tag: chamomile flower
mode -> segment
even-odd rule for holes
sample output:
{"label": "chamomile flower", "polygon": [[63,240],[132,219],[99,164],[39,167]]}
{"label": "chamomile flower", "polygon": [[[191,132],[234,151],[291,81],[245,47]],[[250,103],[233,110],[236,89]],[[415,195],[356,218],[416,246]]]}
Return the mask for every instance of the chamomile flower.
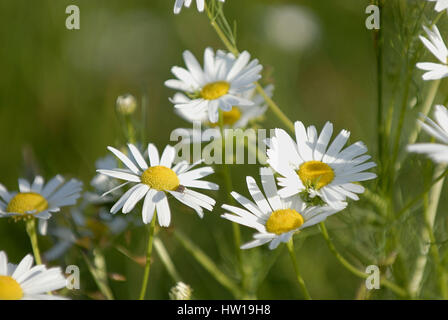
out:
{"label": "chamomile flower", "polygon": [[32,267],[33,261],[33,257],[29,254],[23,258],[21,262],[17,265],[9,263],[5,252],[0,251],[0,300],[59,300],[65,298],[54,295],[49,295],[48,292],[60,289],[66,287],[66,281],[60,268],[52,268],[48,269],[43,265],[37,265]]}
{"label": "chamomile flower", "polygon": [[[188,109],[175,109],[178,115],[187,121],[199,126],[191,128],[177,128],[171,133],[177,137],[182,137],[182,142],[184,143],[207,142],[222,134],[218,128],[212,135],[210,131],[204,132],[202,130],[202,126],[206,126],[207,130],[212,130],[217,127],[217,124],[209,123],[208,111],[206,107],[202,110],[199,110],[195,113],[188,112]],[[229,111],[223,113],[223,120],[224,128],[229,128],[234,129],[247,127],[251,123],[261,119],[265,113],[268,107],[263,97],[253,89],[244,94],[243,97],[252,100],[254,104],[250,106],[234,107]],[[173,102],[176,104],[186,103],[190,100],[182,93],[177,93],[173,98]],[[272,98],[274,86],[272,85],[267,85],[264,89],[268,96]]]}
{"label": "chamomile flower", "polygon": [[348,131],[342,130],[329,146],[334,127],[331,122],[326,123],[320,135],[318,135],[315,126],[310,126],[306,129],[302,122],[296,121],[295,126],[296,142],[283,129],[275,129],[275,136],[268,141],[269,147],[267,153],[268,157],[267,161],[274,170],[282,176],[278,178],[278,183],[282,188],[278,193],[285,198],[299,194],[304,201],[317,205],[322,202],[332,206],[336,205],[340,201],[345,201],[347,197],[356,200],[360,199],[357,194],[364,192],[364,188],[355,183],[376,178],[376,174],[364,171],[376,166],[375,162],[365,162],[372,157],[363,154],[367,152],[366,146],[359,141],[343,149],[350,135]]}
{"label": "chamomile flower", "polygon": [[[174,12],[175,14],[179,14],[183,6],[189,8],[193,0],[176,0],[174,7]],[[199,12],[203,12],[205,7],[205,0],[196,0],[197,8]],[[225,2],[225,0],[218,0],[221,2]]]}
{"label": "chamomile flower", "polygon": [[64,184],[64,178],[58,174],[46,184],[41,176],[36,176],[32,183],[24,179],[18,179],[19,188],[19,192],[9,192],[4,186],[0,184],[0,217],[12,217],[15,219],[39,218],[39,230],[41,234],[45,234],[47,227],[47,220],[51,217],[51,213],[60,211],[61,207],[74,205],[79,197],[82,189],[82,183],[76,179],[72,179],[68,182]]}
{"label": "chamomile flower", "polygon": [[[247,126],[249,122],[261,118],[267,110],[267,105],[263,97],[259,94],[257,94],[255,89],[251,89],[240,96],[252,101],[254,105],[246,106],[233,106],[231,110],[223,112],[223,123],[225,128],[242,128]],[[207,126],[216,127],[217,123],[209,123],[208,109],[205,107],[196,111],[195,113],[188,112],[188,109],[182,108],[176,109],[176,113],[185,120],[192,123],[199,122]],[[190,99],[182,93],[178,93],[173,97],[172,101],[175,105],[188,103]],[[269,97],[272,97],[273,91],[273,86],[271,84],[265,88],[265,91]]]}
{"label": "chamomile flower", "polygon": [[185,282],[177,282],[175,286],[171,288],[171,289],[169,293],[170,300],[191,300],[193,290],[190,285],[183,283]]}
{"label": "chamomile flower", "polygon": [[168,196],[170,195],[182,203],[194,209],[200,217],[203,217],[203,208],[212,211],[215,201],[210,197],[189,189],[188,187],[212,190],[218,190],[218,185],[200,179],[214,173],[213,167],[203,167],[194,169],[202,160],[190,165],[185,160],[173,166],[175,150],[172,146],[167,146],[160,158],[157,148],[152,144],[148,145],[149,166],[140,152],[134,145],[128,144],[132,160],[120,151],[112,147],[107,147],[115,156],[123,162],[127,169],[97,170],[101,174],[128,181],[109,191],[111,192],[128,184],[134,184],[131,188],[123,194],[111,209],[111,213],[115,214],[121,209],[125,214],[131,211],[140,200],[144,198],[142,217],[145,224],[150,223],[156,209],[159,225],[163,227],[169,227],[171,219],[171,214],[168,202]]}
{"label": "chamomile flower", "polygon": [[254,106],[254,102],[244,96],[255,87],[254,83],[261,77],[260,73],[262,68],[257,59],[250,61],[250,55],[246,50],[236,58],[231,53],[227,53],[217,50],[216,56],[212,48],[207,48],[204,53],[204,68],[201,67],[199,63],[190,51],[185,51],[183,55],[187,68],[174,67],[170,70],[178,78],[164,82],[167,87],[185,92],[188,97],[182,101],[172,100],[176,108],[180,108],[191,114],[201,114],[206,110],[208,114],[208,118],[211,123],[218,123],[219,109],[225,112],[230,112],[235,107]]}
{"label": "chamomile flower", "polygon": [[435,9],[438,12],[440,12],[444,10],[448,9],[448,0],[427,0],[431,2],[436,2]]}
{"label": "chamomile flower", "polygon": [[441,63],[433,63],[429,62],[417,63],[416,66],[420,69],[427,71],[423,76],[423,80],[434,80],[441,79],[448,76],[448,49],[445,44],[443,39],[436,25],[431,30],[424,26],[424,29],[428,35],[429,39],[422,36],[419,37],[423,43],[426,47]]}
{"label": "chamomile flower", "polygon": [[448,109],[441,105],[436,105],[434,115],[436,122],[425,116],[425,120],[427,123],[419,120],[420,124],[425,131],[432,136],[442,143],[419,143],[410,145],[406,148],[410,152],[420,153],[428,155],[433,160],[438,163],[448,163]]}
{"label": "chamomile flower", "polygon": [[329,216],[342,210],[346,207],[346,202],[339,202],[338,207],[322,206],[308,206],[298,197],[281,198],[278,193],[274,177],[271,168],[261,168],[260,171],[264,194],[260,190],[254,178],[250,177],[246,178],[248,189],[254,201],[254,202],[233,191],[232,195],[244,208],[227,205],[223,205],[222,208],[230,212],[222,215],[222,217],[234,222],[254,229],[259,232],[253,235],[255,240],[243,245],[241,249],[248,249],[268,243],[271,250],[276,248],[281,242],[286,243],[297,232],[305,228],[316,224],[324,220]]}

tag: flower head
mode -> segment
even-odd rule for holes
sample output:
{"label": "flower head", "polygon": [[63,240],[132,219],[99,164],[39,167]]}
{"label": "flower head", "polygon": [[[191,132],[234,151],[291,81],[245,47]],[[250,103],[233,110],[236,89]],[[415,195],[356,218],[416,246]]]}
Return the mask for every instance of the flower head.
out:
{"label": "flower head", "polygon": [[259,232],[254,235],[254,240],[242,246],[241,249],[247,249],[269,243],[269,249],[275,249],[281,242],[285,243],[297,232],[302,229],[316,224],[324,220],[329,216],[339,211],[343,210],[346,206],[346,202],[339,202],[337,207],[323,206],[308,206],[298,197],[290,197],[284,200],[279,196],[271,168],[261,168],[260,171],[264,193],[261,192],[254,178],[250,177],[246,177],[248,189],[254,201],[254,202],[235,192],[231,194],[245,209],[228,205],[223,205],[222,208],[230,212],[222,215],[222,217],[231,221],[256,229]]}
{"label": "flower head", "polygon": [[37,265],[32,268],[33,258],[30,254],[24,257],[18,265],[8,263],[8,259],[4,251],[0,251],[0,300],[59,300],[64,298],[54,295],[46,294],[49,292],[60,289],[66,286],[66,281],[60,268],[52,268],[48,269],[43,265]]}
{"label": "flower head", "polygon": [[213,199],[188,188],[196,188],[214,190],[218,190],[218,185],[200,179],[215,172],[211,167],[204,167],[193,169],[203,161],[198,161],[190,166],[185,160],[173,166],[175,151],[173,147],[167,146],[160,158],[156,147],[152,144],[148,145],[149,166],[140,152],[134,145],[128,144],[129,149],[132,159],[113,147],[107,147],[125,165],[127,169],[96,170],[100,173],[115,178],[128,181],[109,191],[109,193],[129,184],[134,184],[129,190],[125,192],[110,210],[114,214],[121,209],[124,214],[130,212],[140,200],[144,198],[142,214],[144,223],[150,223],[156,209],[159,226],[166,227],[170,226],[171,216],[167,195],[171,195],[182,203],[192,208],[202,217],[204,208],[211,211],[215,203]]}
{"label": "flower head", "polygon": [[426,47],[441,63],[433,63],[427,62],[419,63],[418,62],[416,66],[420,69],[427,71],[423,76],[423,80],[434,80],[441,79],[448,76],[448,50],[440,33],[436,25],[431,30],[425,26],[423,27],[427,34],[429,39],[422,36],[419,37],[423,43]]}
{"label": "flower head", "polygon": [[436,2],[435,9],[438,12],[440,12],[444,10],[448,9],[448,0],[427,0],[431,2]]}
{"label": "flower head", "polygon": [[418,120],[423,129],[429,134],[442,143],[419,143],[410,145],[406,148],[410,152],[420,153],[428,155],[432,159],[436,162],[441,163],[448,163],[448,112],[447,108],[441,105],[436,105],[435,108],[434,115],[436,122],[425,116],[425,122]]}
{"label": "flower head", "polygon": [[[179,14],[180,13],[183,6],[188,7],[186,8],[190,7],[191,4],[193,0],[176,0],[174,7],[174,12],[175,14]],[[203,12],[205,7],[205,0],[196,0],[197,8],[199,12]],[[225,0],[224,0],[220,0],[218,1],[225,2]]]}
{"label": "flower head", "polygon": [[137,108],[137,104],[136,100],[134,96],[130,94],[125,94],[127,95],[119,96],[117,99],[116,104],[116,108],[117,112],[123,115],[129,115],[135,112],[136,108]]}
{"label": "flower head", "polygon": [[250,55],[246,50],[236,58],[231,53],[227,53],[218,50],[215,56],[213,49],[207,48],[204,53],[204,67],[203,69],[191,52],[187,51],[183,54],[187,69],[179,67],[173,67],[171,71],[178,78],[164,82],[167,87],[185,92],[187,96],[182,97],[182,100],[176,99],[171,99],[176,108],[181,108],[192,115],[208,113],[208,118],[211,123],[217,123],[220,109],[225,112],[231,112],[234,107],[244,107],[254,105],[254,102],[244,96],[246,93],[254,88],[254,83],[259,79],[262,68],[257,59],[250,61]]}
{"label": "flower head", "polygon": [[282,176],[278,178],[278,182],[282,189],[278,192],[284,199],[298,194],[306,203],[315,205],[324,204],[339,207],[338,202],[345,201],[347,197],[357,201],[359,198],[356,193],[364,193],[364,188],[355,182],[376,178],[376,174],[364,171],[376,166],[375,162],[366,162],[371,157],[363,154],[367,152],[366,146],[360,141],[355,143],[344,149],[343,148],[349,137],[350,133],[343,129],[330,145],[330,141],[333,131],[333,126],[330,122],[326,123],[320,135],[318,135],[315,126],[310,126],[306,129],[302,122],[296,121],[295,126],[296,142],[283,129],[275,129],[275,136],[268,141],[269,147],[267,152],[269,165]]}
{"label": "flower head", "polygon": [[45,184],[42,176],[36,176],[32,184],[24,179],[19,179],[19,192],[8,192],[6,188],[0,184],[0,217],[12,217],[15,219],[39,218],[39,229],[42,234],[46,233],[47,224],[46,220],[50,218],[52,213],[60,211],[61,207],[74,205],[79,197],[82,189],[82,183],[76,179],[72,179],[68,182],[64,184],[64,180],[62,176],[58,175]]}
{"label": "flower head", "polygon": [[191,300],[193,289],[188,285],[183,282],[177,282],[175,286],[171,288],[170,293],[169,291],[169,296],[171,300]]}

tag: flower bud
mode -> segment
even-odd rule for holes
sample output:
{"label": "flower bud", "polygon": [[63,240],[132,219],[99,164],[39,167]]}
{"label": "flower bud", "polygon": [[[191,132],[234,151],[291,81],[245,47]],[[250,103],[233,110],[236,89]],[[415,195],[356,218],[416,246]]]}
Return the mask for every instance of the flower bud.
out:
{"label": "flower bud", "polygon": [[137,107],[137,102],[134,96],[130,94],[124,94],[126,95],[119,96],[117,99],[116,104],[117,112],[118,112],[123,115],[129,115],[135,112],[135,111]]}
{"label": "flower bud", "polygon": [[172,287],[169,293],[169,296],[171,300],[191,300],[193,290],[190,286],[182,282],[178,282],[174,287]]}

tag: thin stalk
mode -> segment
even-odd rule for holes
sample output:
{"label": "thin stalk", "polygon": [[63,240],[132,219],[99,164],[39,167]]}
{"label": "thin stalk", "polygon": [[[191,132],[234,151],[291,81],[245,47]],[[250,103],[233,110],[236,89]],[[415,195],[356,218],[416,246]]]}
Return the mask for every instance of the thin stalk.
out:
{"label": "thin stalk", "polygon": [[[98,259],[95,260],[97,260],[95,264],[92,264],[87,255],[81,250],[81,254],[97,286],[101,293],[105,296],[107,300],[114,300],[113,294],[108,284],[107,283],[107,275],[104,271],[104,267],[102,271],[96,266],[94,266],[98,263]],[[104,262],[104,257],[102,260],[103,264]]]}
{"label": "thin stalk", "polygon": [[[424,220],[425,224],[421,231],[420,238],[422,242],[422,246],[419,256],[417,257],[415,270],[410,284],[410,291],[414,297],[418,297],[421,288],[424,272],[427,264],[428,256],[430,252],[435,263],[439,286],[443,299],[448,299],[448,291],[446,275],[442,264],[441,263],[439,251],[436,244],[436,241],[433,229],[436,215],[444,180],[443,178],[433,185],[426,200],[426,204],[424,212]],[[440,165],[435,169],[434,177],[438,176],[446,170],[446,165]]]}
{"label": "thin stalk", "polygon": [[[330,250],[340,263],[344,267],[353,274],[361,278],[366,279],[369,277],[369,274],[361,271],[353,265],[348,261],[338,252],[329,236],[328,232],[324,223],[325,222],[321,222],[320,225],[321,232]],[[398,295],[404,297],[408,296],[407,291],[390,281],[382,277],[380,281],[381,285],[389,289]]]}
{"label": "thin stalk", "polygon": [[176,283],[182,281],[181,277],[176,269],[174,264],[170,257],[168,252],[160,239],[156,237],[154,240],[154,246],[158,255],[159,256],[167,271],[172,278]]}
{"label": "thin stalk", "polygon": [[221,272],[219,267],[197,246],[177,229],[174,234],[176,238],[179,242],[192,256],[196,261],[214,277],[217,282],[227,289],[233,294],[235,298],[239,298],[244,297],[239,287],[228,276]]}
{"label": "thin stalk", "polygon": [[141,290],[139,298],[139,300],[144,300],[146,293],[151,266],[151,259],[152,251],[154,236],[155,226],[156,216],[156,212],[154,212],[154,215],[149,227],[149,232],[147,248],[146,261],[144,273]]}
{"label": "thin stalk", "polygon": [[[237,260],[239,272],[241,276],[242,288],[245,293],[248,285],[246,274],[244,269],[244,265],[241,247],[241,232],[239,224],[233,222],[232,225],[233,235],[235,248],[235,252]],[[222,166],[222,170],[224,178],[227,193],[229,201],[233,202],[233,198],[231,198],[230,193],[233,191],[231,175],[229,171],[228,166],[225,162],[226,162],[225,142],[226,142],[224,131],[224,124],[223,119],[224,119],[222,110],[219,110],[219,126],[221,134],[222,142],[222,148],[224,156],[224,162]]]}
{"label": "thin stalk", "polygon": [[[428,116],[429,113],[433,104],[438,90],[440,85],[441,81],[439,78],[438,80],[432,81],[422,108],[421,113],[424,117]],[[420,132],[421,132],[422,127],[418,124],[417,124],[414,129],[414,130],[410,135],[409,139],[408,144],[412,144],[416,142]]]}
{"label": "thin stalk", "polygon": [[34,257],[37,265],[41,265],[42,261],[39,248],[38,243],[36,228],[36,220],[35,218],[31,218],[26,221],[26,230],[30,240],[33,252]]}
{"label": "thin stalk", "polygon": [[276,103],[269,96],[265,91],[261,85],[258,82],[254,85],[256,85],[256,90],[260,93],[267,103],[270,108],[279,119],[287,126],[290,131],[294,132],[294,123],[287,117]]}
{"label": "thin stalk", "polygon": [[445,171],[441,173],[438,177],[433,180],[432,183],[427,186],[422,193],[415,197],[411,200],[398,212],[397,217],[398,218],[422,199],[430,190],[433,186],[448,175],[448,169],[445,170]]}
{"label": "thin stalk", "polygon": [[[375,32],[374,44],[376,51],[377,69],[376,67],[377,79],[377,114],[378,146],[378,158],[382,160],[383,158],[383,141],[384,137],[383,114],[383,76],[383,35],[382,28]],[[380,12],[382,12],[383,2],[380,0],[376,1],[379,8]]]}
{"label": "thin stalk", "polygon": [[310,300],[312,299],[310,295],[303,279],[300,273],[298,265],[296,258],[294,247],[293,238],[291,237],[292,238],[288,241],[287,246],[291,259],[294,269],[297,281],[305,297],[305,299]]}

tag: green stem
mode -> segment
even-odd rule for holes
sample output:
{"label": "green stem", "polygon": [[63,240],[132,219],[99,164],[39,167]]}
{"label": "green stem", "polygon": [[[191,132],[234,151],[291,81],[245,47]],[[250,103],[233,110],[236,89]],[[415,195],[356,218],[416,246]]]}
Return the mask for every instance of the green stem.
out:
{"label": "green stem", "polygon": [[[440,78],[439,80],[432,81],[427,95],[422,108],[421,113],[425,118],[428,115],[430,111],[434,101],[441,82]],[[409,138],[408,144],[412,144],[416,142],[419,134],[420,133],[422,128],[419,124],[417,124],[414,129]]]}
{"label": "green stem", "polygon": [[[443,299],[448,299],[448,291],[446,275],[445,271],[441,262],[439,251],[436,244],[436,240],[433,229],[443,184],[444,179],[442,179],[435,184],[434,184],[430,191],[428,196],[425,200],[426,205],[424,212],[424,220],[425,224],[423,229],[422,229],[420,237],[422,244],[420,255],[417,257],[412,280],[410,284],[410,290],[413,296],[417,298],[421,287],[421,283],[423,279],[423,275],[427,264],[428,256],[428,251],[430,252],[435,263],[439,286]],[[434,175],[436,177],[446,170],[446,165],[439,165],[436,169]]]}
{"label": "green stem", "polygon": [[39,248],[38,243],[36,228],[36,219],[34,218],[30,218],[30,219],[26,221],[26,230],[30,240],[32,248],[36,263],[36,265],[41,265],[42,261]]}
{"label": "green stem", "polygon": [[[232,225],[233,235],[235,248],[235,252],[237,260],[239,272],[241,276],[242,287],[245,294],[248,284],[246,273],[244,269],[244,265],[241,247],[241,232],[239,224],[233,222]],[[224,162],[222,166],[223,174],[227,193],[229,201],[233,202],[233,198],[229,195],[233,191],[231,174],[230,174],[228,166],[225,162],[226,162],[226,158],[225,145],[226,141],[224,133],[224,122],[223,111],[219,109],[219,126],[221,134],[222,142],[222,148],[224,156]]]}
{"label": "green stem", "polygon": [[[383,33],[381,27],[375,34],[374,43],[376,50],[377,68],[376,73],[377,71],[377,119],[378,141],[378,158],[382,160],[383,152],[383,139],[384,135],[383,118],[383,89],[382,85],[383,63]],[[379,8],[380,12],[382,12],[383,1],[377,0],[376,2]]]}
{"label": "green stem", "polygon": [[156,216],[156,212],[154,212],[154,215],[149,227],[149,232],[147,248],[146,261],[144,273],[141,290],[139,300],[144,300],[146,293],[151,266],[151,257],[153,244],[155,227]]}
{"label": "green stem", "polygon": [[294,269],[297,281],[305,297],[305,299],[310,300],[312,299],[310,295],[303,279],[300,273],[298,265],[296,258],[294,247],[293,238],[291,237],[292,238],[288,241],[287,246],[291,259]]}
{"label": "green stem", "polygon": [[270,108],[279,119],[287,126],[290,131],[294,132],[295,128],[294,127],[294,123],[287,117],[276,103],[269,96],[265,91],[261,85],[258,82],[254,85],[256,85],[256,90],[260,93],[267,103]]}
{"label": "green stem", "polygon": [[174,264],[170,257],[168,252],[163,244],[163,243],[157,236],[154,240],[154,246],[158,255],[159,256],[167,271],[172,278],[176,283],[182,281],[182,280],[174,265]]}
{"label": "green stem", "polygon": [[[353,274],[361,278],[366,279],[369,277],[369,274],[361,271],[353,265],[348,261],[338,252],[329,236],[328,232],[324,223],[325,222],[321,222],[320,225],[321,232],[330,250],[340,263],[344,267]],[[380,283],[385,287],[386,287],[398,295],[403,297],[407,297],[408,295],[406,291],[400,287],[386,279],[382,277]]]}
{"label": "green stem", "polygon": [[448,169],[447,169],[431,182],[432,183],[427,186],[422,193],[415,197],[411,200],[398,212],[397,216],[398,218],[422,199],[430,190],[433,186],[448,175]]}
{"label": "green stem", "polygon": [[100,255],[98,250],[94,249],[93,251],[94,257],[95,262],[92,264],[87,255],[81,250],[81,254],[91,274],[101,293],[105,296],[107,300],[114,300],[113,294],[107,282],[107,273],[105,270],[105,262],[104,258],[101,253]]}
{"label": "green stem", "polygon": [[219,267],[197,246],[190,240],[179,231],[177,229],[174,234],[176,238],[179,242],[192,256],[205,269],[216,279],[216,281],[226,288],[237,298],[244,297],[240,289],[228,276],[221,272]]}

